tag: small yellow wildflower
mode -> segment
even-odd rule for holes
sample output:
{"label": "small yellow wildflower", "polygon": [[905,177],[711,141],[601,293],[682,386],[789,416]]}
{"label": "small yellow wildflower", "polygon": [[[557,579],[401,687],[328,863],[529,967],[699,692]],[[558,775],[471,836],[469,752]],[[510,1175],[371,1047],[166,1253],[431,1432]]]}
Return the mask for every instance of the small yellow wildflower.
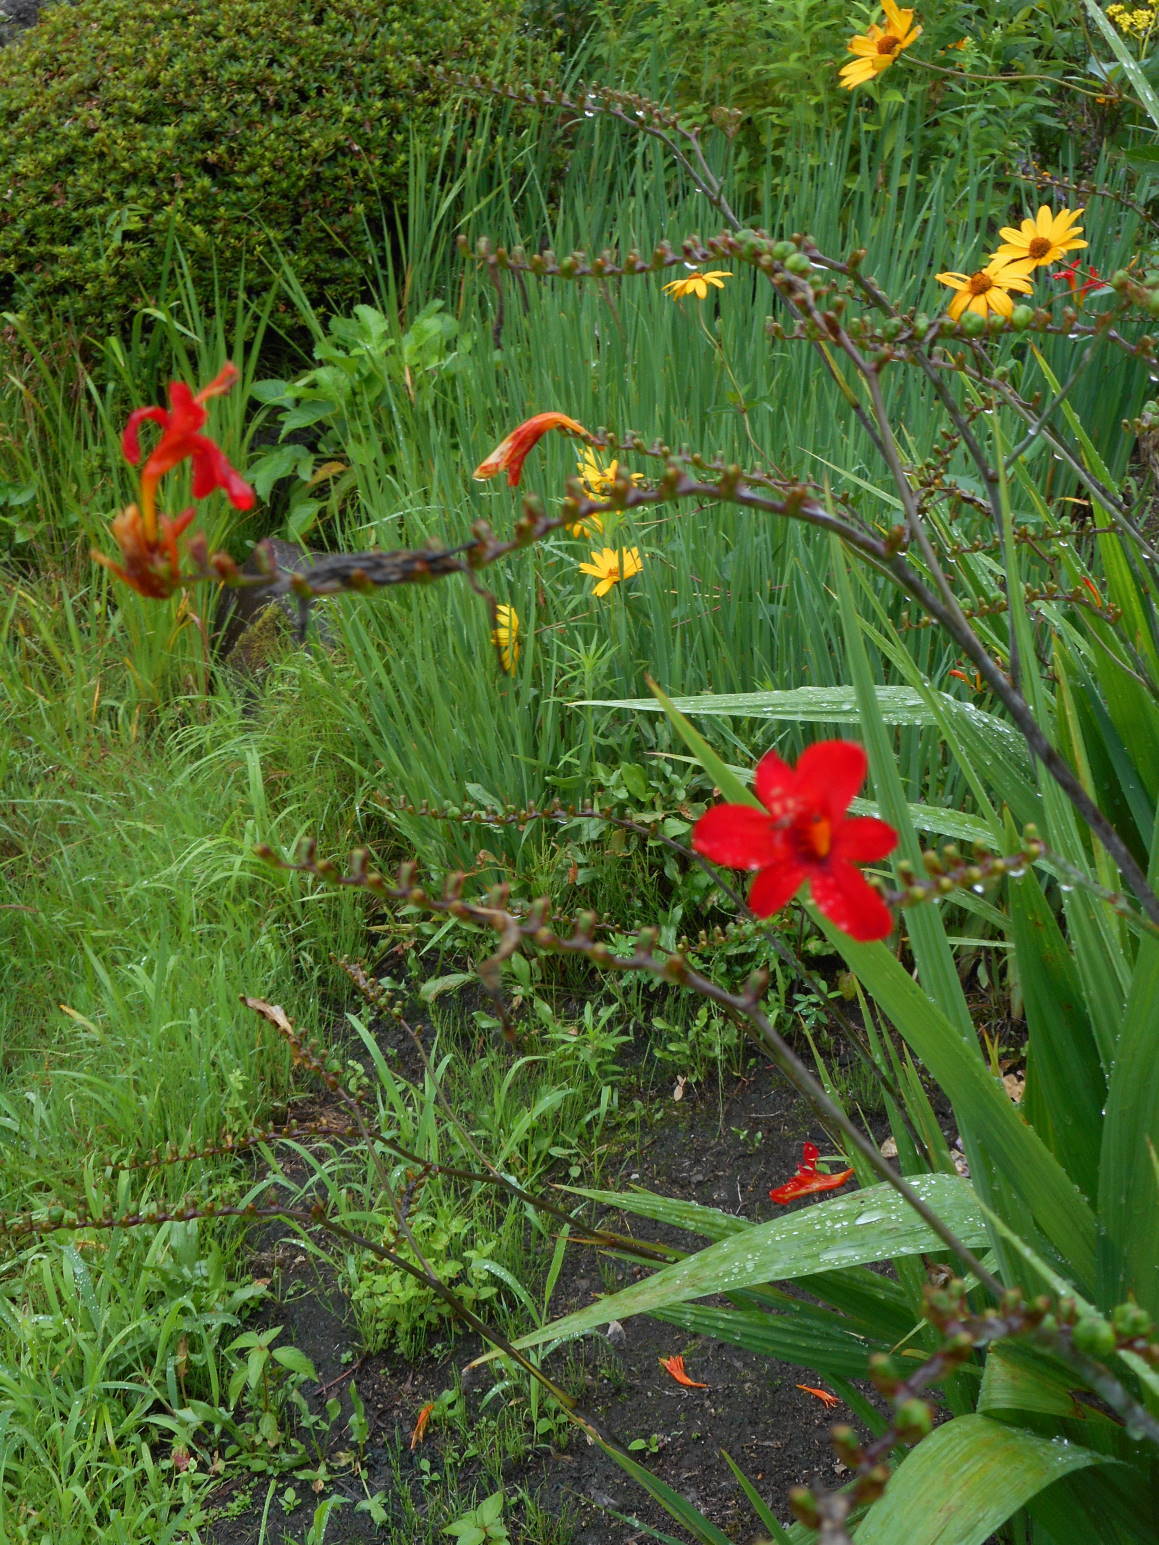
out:
{"label": "small yellow wildflower", "polygon": [[866,35],[854,35],[847,44],[848,51],[856,57],[843,66],[839,73],[843,88],[850,89],[874,79],[890,66],[901,52],[911,46],[922,32],[921,26],[913,27],[914,11],[900,9],[890,0],[883,0],[886,27],[870,25]]}
{"label": "small yellow wildflower", "polygon": [[495,612],[496,626],[491,635],[491,641],[498,648],[502,669],[508,674],[513,674],[521,652],[521,646],[517,637],[520,625],[519,619],[514,607],[504,604],[499,604]]}
{"label": "small yellow wildflower", "polygon": [[1014,262],[995,257],[985,267],[969,275],[953,272],[937,273],[936,280],[957,291],[948,308],[950,319],[956,322],[964,312],[972,312],[984,317],[991,311],[1005,317],[1012,315],[1013,304],[1008,291],[1029,294],[1034,288],[1026,276],[1036,267],[1033,260]]}
{"label": "small yellow wildflower", "polygon": [[632,577],[642,570],[642,562],[638,547],[616,550],[606,548],[591,551],[591,563],[579,565],[580,570],[594,577],[597,581],[594,587],[594,595],[600,597],[606,594],[619,582]]}
{"label": "small yellow wildflower", "polygon": [[701,299],[707,298],[710,285],[718,289],[723,289],[723,281],[734,276],[730,271],[703,271],[696,270],[685,277],[668,282],[663,287],[664,291],[671,294],[673,300],[680,300],[690,293]]}
{"label": "small yellow wildflower", "polygon": [[1140,38],[1145,38],[1155,25],[1157,10],[1150,8],[1138,8],[1130,9],[1120,4],[1113,4],[1107,7],[1106,14],[1120,32]]}
{"label": "small yellow wildflower", "polygon": [[1083,213],[1083,209],[1059,211],[1056,215],[1045,205],[1041,205],[1034,219],[1024,217],[1019,228],[1001,228],[1000,235],[1005,239],[993,256],[993,260],[1028,260],[1034,265],[1053,263],[1070,251],[1088,247],[1088,242],[1079,239],[1083,228],[1074,224]]}

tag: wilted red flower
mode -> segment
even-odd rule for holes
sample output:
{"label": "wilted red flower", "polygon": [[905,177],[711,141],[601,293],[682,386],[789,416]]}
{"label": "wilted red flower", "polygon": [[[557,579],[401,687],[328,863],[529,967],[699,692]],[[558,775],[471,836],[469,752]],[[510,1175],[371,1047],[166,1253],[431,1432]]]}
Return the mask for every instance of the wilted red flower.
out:
{"label": "wilted red flower", "polygon": [[685,1371],[684,1359],[682,1355],[674,1355],[667,1358],[659,1358],[660,1364],[674,1380],[684,1386],[694,1388],[709,1388],[707,1384],[692,1380]]}
{"label": "wilted red flower", "polygon": [[238,379],[238,370],[228,362],[210,384],[195,394],[182,382],[169,383],[169,409],[152,406],[133,410],[122,436],[122,448],[127,461],[136,466],[141,456],[138,428],[144,420],[160,424],[163,434],[142,468],[140,507],[145,535],[151,543],[156,535],[156,485],[161,477],[187,458],[193,460],[193,497],[204,498],[215,489],[222,488],[236,509],[250,509],[254,502],[254,491],[231,466],[219,446],[200,432],[207,420],[204,401],[228,391]]}
{"label": "wilted red flower", "polygon": [[779,1204],[785,1204],[805,1195],[837,1189],[847,1183],[854,1173],[852,1168],[832,1174],[820,1172],[815,1168],[820,1151],[814,1143],[806,1142],[803,1146],[803,1159],[793,1177],[782,1185],[769,1191],[770,1199]]}
{"label": "wilted red flower", "polygon": [[509,486],[517,486],[520,480],[523,462],[531,449],[548,429],[558,428],[591,439],[590,433],[575,420],[561,413],[552,411],[538,414],[520,424],[474,471],[473,478],[480,480],[491,478],[503,470],[507,470]]}
{"label": "wilted red flower", "polygon": [[1050,274],[1051,278],[1064,280],[1072,294],[1080,300],[1088,293],[1109,288],[1108,282],[1101,276],[1093,266],[1087,266],[1088,279],[1082,281],[1082,265],[1077,259]]}
{"label": "wilted red flower", "polygon": [[130,504],[112,522],[112,533],[120,549],[124,563],[123,567],[96,549],[91,550],[93,559],[110,570],[120,579],[143,596],[153,599],[166,599],[179,587],[181,580],[177,540],[195,518],[195,511],[192,507],[173,518],[161,517],[159,532],[147,533],[138,505]]}
{"label": "wilted red flower", "polygon": [[862,943],[887,937],[893,924],[886,903],[853,865],[883,859],[897,844],[897,832],[884,821],[871,817],[848,817],[845,812],[868,772],[865,751],[853,742],[833,740],[815,743],[802,754],[795,770],[770,750],[756,768],[755,791],[768,814],[748,805],[727,804],[708,809],[695,826],[691,843],[697,852],[724,866],[758,871],[749,893],[749,905],[757,916],[769,916],[784,906],[808,878],[816,906],[838,928]]}

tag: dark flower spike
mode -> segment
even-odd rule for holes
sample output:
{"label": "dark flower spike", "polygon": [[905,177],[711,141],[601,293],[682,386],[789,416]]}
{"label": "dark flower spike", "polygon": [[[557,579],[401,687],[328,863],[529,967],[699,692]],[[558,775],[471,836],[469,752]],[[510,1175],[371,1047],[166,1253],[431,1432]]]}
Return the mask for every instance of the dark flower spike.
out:
{"label": "dark flower spike", "polygon": [[766,811],[746,805],[721,805],[709,810],[696,824],[691,843],[697,852],[724,866],[758,871],[749,893],[749,905],[757,916],[769,916],[784,907],[807,878],[815,905],[835,926],[861,943],[886,938],[893,925],[886,903],[854,865],[882,859],[897,846],[897,832],[885,822],[873,817],[850,817],[845,812],[868,772],[864,749],[846,740],[816,742],[803,753],[794,770],[771,750],[758,764],[754,788]]}

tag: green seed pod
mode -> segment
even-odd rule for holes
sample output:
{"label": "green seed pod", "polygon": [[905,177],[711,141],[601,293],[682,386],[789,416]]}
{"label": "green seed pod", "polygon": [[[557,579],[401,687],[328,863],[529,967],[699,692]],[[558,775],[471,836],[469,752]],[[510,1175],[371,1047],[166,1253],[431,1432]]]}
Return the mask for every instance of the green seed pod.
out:
{"label": "green seed pod", "polygon": [[1074,1345],[1078,1351],[1095,1358],[1101,1358],[1109,1355],[1115,1350],[1116,1340],[1115,1332],[1107,1321],[1091,1316],[1078,1320],[1072,1333]]}
{"label": "green seed pod", "polygon": [[771,255],[778,261],[784,263],[790,257],[796,254],[797,248],[789,241],[782,240],[775,243],[771,249]]}
{"label": "green seed pod", "polygon": [[985,318],[974,312],[967,312],[961,318],[958,325],[961,332],[968,337],[978,337],[986,331],[987,324]]}
{"label": "green seed pod", "polygon": [[929,1434],[933,1426],[933,1415],[928,1403],[918,1398],[912,1398],[902,1403],[895,1414],[894,1423],[899,1435],[905,1442],[914,1443]]}
{"label": "green seed pod", "polygon": [[788,271],[799,276],[808,276],[812,271],[812,264],[810,260],[804,253],[794,252],[785,261],[785,266]]}
{"label": "green seed pod", "polygon": [[1150,1338],[1153,1331],[1153,1321],[1147,1311],[1132,1303],[1124,1303],[1115,1307],[1111,1312],[1111,1323],[1117,1336],[1124,1340],[1132,1340],[1138,1338]]}
{"label": "green seed pod", "polygon": [[1030,327],[1034,321],[1035,317],[1034,309],[1026,305],[1019,304],[1014,307],[1010,320],[1011,327],[1016,331],[1024,331]]}

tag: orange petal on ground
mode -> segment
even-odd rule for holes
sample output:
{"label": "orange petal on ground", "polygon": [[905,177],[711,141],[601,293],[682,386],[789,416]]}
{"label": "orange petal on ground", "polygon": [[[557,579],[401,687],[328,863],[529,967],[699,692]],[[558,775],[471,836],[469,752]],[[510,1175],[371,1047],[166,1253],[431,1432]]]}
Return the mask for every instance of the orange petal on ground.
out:
{"label": "orange petal on ground", "polygon": [[675,1355],[668,1358],[659,1358],[660,1364],[676,1382],[686,1387],[699,1388],[709,1388],[707,1384],[692,1380],[685,1371],[684,1358],[680,1355]]}
{"label": "orange petal on ground", "polygon": [[419,1411],[414,1428],[412,1432],[409,1447],[413,1451],[423,1439],[435,1404],[433,1401],[425,1404]]}
{"label": "orange petal on ground", "polygon": [[838,1397],[822,1389],[797,1383],[796,1387],[820,1400],[829,1408],[837,1407],[841,1403]]}

